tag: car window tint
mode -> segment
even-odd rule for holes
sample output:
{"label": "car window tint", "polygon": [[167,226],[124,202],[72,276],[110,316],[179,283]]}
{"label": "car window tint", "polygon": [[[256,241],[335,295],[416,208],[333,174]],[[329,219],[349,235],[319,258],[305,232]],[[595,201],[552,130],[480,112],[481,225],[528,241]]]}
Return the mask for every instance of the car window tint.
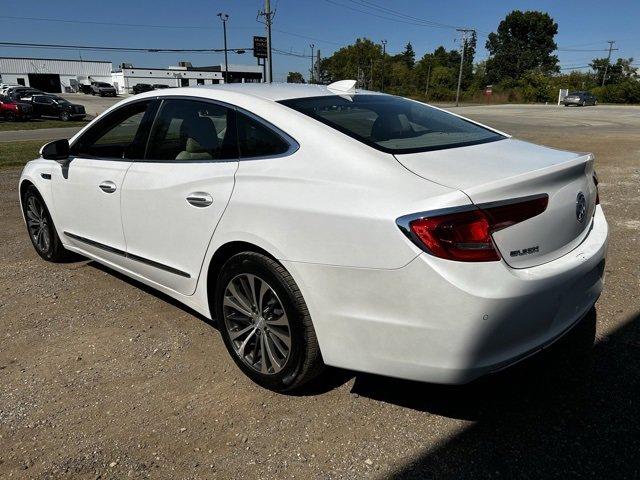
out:
{"label": "car window tint", "polygon": [[289,144],[276,133],[260,122],[241,113],[237,113],[238,135],[238,141],[241,157],[257,157],[277,155],[286,152],[289,148]]}
{"label": "car window tint", "polygon": [[234,121],[234,111],[225,107],[208,102],[182,99],[170,99],[163,102],[159,113],[152,129],[146,159],[151,160],[212,160],[238,158]]}
{"label": "car window tint", "polygon": [[83,135],[73,150],[76,155],[103,158],[112,158],[135,159],[142,158],[145,140],[141,132],[142,122],[150,102],[137,102],[116,110],[107,116]]}
{"label": "car window tint", "polygon": [[458,147],[500,140],[506,137],[489,129],[421,103],[393,96],[361,94],[351,97],[333,96],[313,97],[285,100],[280,102],[370,146],[389,153],[408,153]]}

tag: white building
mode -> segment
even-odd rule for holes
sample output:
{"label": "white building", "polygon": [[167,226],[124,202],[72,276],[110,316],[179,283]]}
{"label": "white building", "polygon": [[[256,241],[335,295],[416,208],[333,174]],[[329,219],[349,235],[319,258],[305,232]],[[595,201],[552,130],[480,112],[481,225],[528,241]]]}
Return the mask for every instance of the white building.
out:
{"label": "white building", "polygon": [[49,92],[56,93],[76,90],[78,84],[88,84],[94,81],[111,82],[112,61],[90,61],[55,59],[7,57],[0,57],[0,75],[2,83],[28,86]]}
{"label": "white building", "polygon": [[[113,71],[110,82],[114,85],[119,93],[131,93],[133,85],[140,84],[159,84],[174,87],[204,85],[224,83],[224,65],[200,67],[194,67],[188,62],[180,62],[180,66],[171,66],[167,68],[146,68],[123,64],[121,68]],[[228,79],[229,83],[262,82],[262,67],[258,66],[236,65],[228,65]]]}

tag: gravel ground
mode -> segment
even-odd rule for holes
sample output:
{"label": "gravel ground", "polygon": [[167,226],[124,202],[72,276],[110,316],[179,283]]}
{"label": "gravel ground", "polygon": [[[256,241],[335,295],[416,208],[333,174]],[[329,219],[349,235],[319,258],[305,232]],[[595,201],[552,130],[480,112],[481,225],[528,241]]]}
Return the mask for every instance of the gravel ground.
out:
{"label": "gravel ground", "polygon": [[90,261],[51,266],[33,252],[20,217],[16,192],[19,170],[0,170],[0,478],[73,479],[167,478],[186,479],[223,478],[545,478],[549,477],[640,478],[640,414],[638,401],[640,362],[640,109],[628,107],[570,109],[511,107],[468,107],[458,111],[526,139],[549,145],[596,153],[601,185],[601,198],[612,229],[605,290],[596,313],[547,353],[523,365],[464,387],[445,387],[393,380],[331,369],[312,390],[294,397],[264,391],[247,380],[230,360],[214,324],[169,299]]}

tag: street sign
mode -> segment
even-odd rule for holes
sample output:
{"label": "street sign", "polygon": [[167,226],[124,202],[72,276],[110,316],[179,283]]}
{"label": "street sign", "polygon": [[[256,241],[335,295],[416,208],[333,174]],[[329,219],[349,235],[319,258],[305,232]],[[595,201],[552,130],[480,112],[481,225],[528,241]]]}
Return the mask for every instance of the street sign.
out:
{"label": "street sign", "polygon": [[255,36],[253,38],[253,53],[254,57],[261,58],[267,58],[268,54],[267,53],[267,37]]}

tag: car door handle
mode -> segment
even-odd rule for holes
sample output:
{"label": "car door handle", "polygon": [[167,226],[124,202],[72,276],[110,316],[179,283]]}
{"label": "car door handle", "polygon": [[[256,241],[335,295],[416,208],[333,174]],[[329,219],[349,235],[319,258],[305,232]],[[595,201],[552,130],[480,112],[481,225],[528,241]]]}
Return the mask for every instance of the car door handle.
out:
{"label": "car door handle", "polygon": [[206,207],[212,204],[213,200],[212,196],[205,192],[195,192],[188,195],[186,199],[188,203],[194,206],[202,208],[202,207]]}
{"label": "car door handle", "polygon": [[116,190],[116,185],[114,182],[110,181],[105,181],[99,184],[99,188],[106,193],[114,193]]}

